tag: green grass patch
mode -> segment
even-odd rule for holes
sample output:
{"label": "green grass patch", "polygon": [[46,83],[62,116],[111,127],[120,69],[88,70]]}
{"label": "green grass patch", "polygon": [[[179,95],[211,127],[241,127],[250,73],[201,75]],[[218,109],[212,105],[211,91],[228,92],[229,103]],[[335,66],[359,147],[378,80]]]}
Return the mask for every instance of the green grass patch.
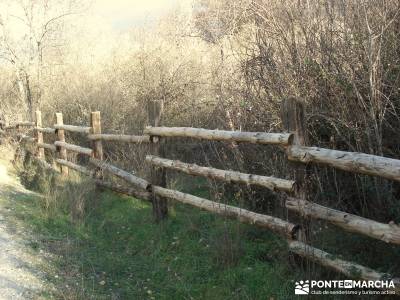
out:
{"label": "green grass patch", "polygon": [[[30,244],[35,251],[43,249],[56,254],[55,269],[50,272],[48,278],[59,288],[52,297],[64,297],[68,299],[262,299],[289,299],[293,298],[294,280],[300,278],[288,264],[288,255],[285,241],[268,232],[182,205],[175,205],[170,208],[170,218],[159,224],[153,222],[150,204],[128,197],[122,197],[111,192],[89,192],[87,198],[86,216],[82,222],[75,222],[67,205],[58,205],[56,211],[48,215],[43,208],[43,200],[21,199],[16,205],[17,215],[24,215],[24,222],[28,222],[40,237]],[[68,189],[64,193],[69,197],[74,197],[75,193],[68,193]]]}

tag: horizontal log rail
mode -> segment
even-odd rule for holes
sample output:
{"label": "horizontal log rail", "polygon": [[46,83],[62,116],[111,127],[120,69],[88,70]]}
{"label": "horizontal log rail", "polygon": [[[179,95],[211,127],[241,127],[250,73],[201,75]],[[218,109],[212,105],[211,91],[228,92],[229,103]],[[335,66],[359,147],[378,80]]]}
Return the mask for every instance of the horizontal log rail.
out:
{"label": "horizontal log rail", "polygon": [[222,141],[247,142],[250,143],[279,145],[286,146],[290,144],[293,138],[293,134],[287,133],[276,133],[254,132],[227,131],[219,130],[211,130],[198,128],[182,127],[145,127],[144,133],[151,136],[174,137],[185,137],[209,140]]}
{"label": "horizontal log rail", "polygon": [[274,191],[279,190],[288,192],[292,192],[294,188],[295,182],[290,180],[280,179],[279,178],[256,175],[218,169],[207,167],[202,167],[195,164],[189,164],[176,160],[169,160],[154,156],[148,155],[146,157],[146,161],[151,164],[160,167],[162,167],[180,171],[192,175],[203,176],[227,182],[235,182],[244,183],[250,185],[255,185],[262,186]]}
{"label": "horizontal log rail", "polygon": [[108,172],[140,188],[144,190],[149,190],[150,186],[149,182],[130,173],[117,167],[105,162],[99,160],[91,157],[90,162],[91,164]]}
{"label": "horizontal log rail", "polygon": [[70,125],[54,125],[54,128],[57,130],[64,130],[66,131],[79,133],[88,134],[91,132],[91,127],[78,126]]}
{"label": "horizontal log rail", "polygon": [[88,148],[82,147],[75,145],[59,141],[57,141],[53,144],[58,147],[67,149],[67,150],[85,155],[90,156],[92,155],[93,151],[92,149]]}
{"label": "horizontal log rail", "polygon": [[393,224],[387,224],[381,223],[361,217],[326,207],[307,201],[299,199],[289,198],[286,202],[286,206],[289,210],[294,211],[305,217],[310,217],[327,221],[350,232],[361,234],[390,243],[392,243],[400,245],[400,226]]}
{"label": "horizontal log rail", "polygon": [[26,142],[33,143],[35,143],[37,141],[36,138],[31,137],[27,135],[22,134],[18,134],[17,137]]}
{"label": "horizontal log rail", "polygon": [[105,188],[117,193],[134,197],[135,198],[143,200],[151,201],[151,193],[147,191],[138,190],[133,188],[126,187],[118,184],[109,182],[102,180],[96,180],[96,185],[100,187]]}
{"label": "horizontal log rail", "polygon": [[15,126],[27,127],[31,127],[36,125],[34,124],[36,123],[27,121],[23,121],[21,122],[17,122],[16,121]]}
{"label": "horizontal log rail", "polygon": [[400,160],[361,153],[353,152],[349,152],[313,147],[292,146],[287,149],[289,160],[305,163],[314,163],[327,165],[338,169],[355,173],[360,173],[368,175],[378,176],[396,181],[400,181]]}
{"label": "horizontal log rail", "polygon": [[57,159],[54,161],[59,164],[67,167],[74,170],[86,175],[90,176],[94,173],[93,172],[85,167],[78,165],[66,160],[61,159]]}
{"label": "horizontal log rail", "polygon": [[345,275],[350,278],[376,281],[377,280],[393,280],[397,290],[400,288],[400,278],[394,278],[389,274],[376,271],[353,262],[345,261],[341,259],[335,257],[331,254],[298,241],[289,241],[289,249],[291,252],[313,261],[323,266],[331,269],[337,272]]}
{"label": "horizontal log rail", "polygon": [[267,215],[260,214],[236,207],[220,203],[215,202],[202,198],[177,191],[156,186],[152,186],[152,191],[157,195],[168,198],[187,204],[227,217],[237,219],[241,222],[255,225],[259,227],[266,228],[282,235],[290,239],[295,238],[300,227],[299,226],[278,218]]}
{"label": "horizontal log rail", "polygon": [[113,141],[119,142],[136,143],[149,143],[150,141],[150,137],[146,135],[142,136],[128,135],[105,134],[91,134],[87,137],[91,140]]}
{"label": "horizontal log rail", "polygon": [[42,143],[37,143],[37,146],[40,148],[44,148],[49,150],[53,152],[56,152],[57,148],[56,146],[52,144]]}
{"label": "horizontal log rail", "polygon": [[51,128],[47,128],[35,127],[34,129],[39,132],[51,134],[55,134],[56,130],[57,129]]}
{"label": "horizontal log rail", "polygon": [[14,124],[15,125],[10,125],[4,126],[4,129],[7,130],[14,129],[18,126]]}

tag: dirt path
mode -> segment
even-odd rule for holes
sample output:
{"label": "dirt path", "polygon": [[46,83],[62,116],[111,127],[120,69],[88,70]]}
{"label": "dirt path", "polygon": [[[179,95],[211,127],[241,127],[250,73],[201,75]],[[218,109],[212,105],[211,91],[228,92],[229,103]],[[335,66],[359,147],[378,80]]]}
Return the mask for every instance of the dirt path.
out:
{"label": "dirt path", "polygon": [[0,299],[40,299],[45,285],[43,278],[45,276],[35,266],[41,263],[42,259],[31,250],[24,238],[28,233],[27,231],[14,215],[12,203],[18,201],[24,197],[32,197],[32,199],[38,196],[24,188],[20,183],[12,168],[10,161],[12,157],[12,152],[8,149],[0,148]]}

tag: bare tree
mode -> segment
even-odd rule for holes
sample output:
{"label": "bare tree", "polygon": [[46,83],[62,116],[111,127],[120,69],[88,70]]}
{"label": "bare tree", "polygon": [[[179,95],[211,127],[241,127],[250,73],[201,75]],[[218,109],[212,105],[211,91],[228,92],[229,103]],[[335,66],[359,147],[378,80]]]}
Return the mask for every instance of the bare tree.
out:
{"label": "bare tree", "polygon": [[14,69],[16,82],[18,87],[20,101],[26,104],[30,117],[40,104],[43,91],[41,86],[42,80],[42,72],[45,65],[45,53],[55,47],[60,47],[62,40],[62,33],[68,16],[78,13],[78,9],[81,7],[76,0],[56,0],[48,1],[21,0],[17,1],[10,1],[3,3],[4,12],[0,14],[0,58],[6,61],[12,65]]}

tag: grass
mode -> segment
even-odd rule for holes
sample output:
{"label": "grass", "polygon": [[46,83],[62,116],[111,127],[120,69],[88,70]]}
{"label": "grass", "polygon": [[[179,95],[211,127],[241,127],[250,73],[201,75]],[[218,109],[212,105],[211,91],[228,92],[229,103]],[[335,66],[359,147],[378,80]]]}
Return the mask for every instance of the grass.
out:
{"label": "grass", "polygon": [[[47,298],[78,299],[294,299],[294,281],[308,279],[349,279],[314,264],[307,265],[308,273],[301,272],[308,262],[292,259],[287,250],[286,241],[270,232],[246,225],[180,204],[170,204],[169,219],[158,224],[153,222],[151,205],[138,199],[118,195],[108,191],[96,191],[90,182],[75,176],[67,181],[51,178],[43,180],[45,174],[34,172],[25,173],[25,179],[31,187],[37,187],[45,197],[22,197],[13,204],[17,216],[31,227],[37,236],[32,237],[30,245],[34,251],[48,251],[54,255],[50,265],[44,267],[49,280],[58,290],[43,296]],[[396,247],[342,232],[329,227],[324,230],[329,234],[319,235],[318,243],[331,253],[337,253],[337,244],[341,245],[340,252],[334,256],[343,257],[377,269],[397,274],[399,253]],[[207,182],[203,179],[193,180],[184,177],[175,181],[178,190],[208,198]],[[366,249],[371,249],[372,245],[377,248],[373,255],[367,255]],[[321,223],[314,223],[313,228],[318,229]],[[343,299],[332,295],[326,299]]]}
{"label": "grass", "polygon": [[[153,222],[150,204],[128,197],[119,196],[111,192],[91,192],[86,193],[88,207],[83,222],[72,221],[72,215],[67,205],[59,206],[50,214],[46,213],[44,200],[21,199],[16,205],[16,210],[40,237],[31,241],[31,247],[37,251],[49,251],[56,255],[53,263],[56,269],[48,270],[48,280],[58,287],[58,291],[47,297],[52,298],[85,299],[291,299],[293,294],[294,280],[301,277],[292,270],[288,264],[288,255],[285,241],[273,234],[250,226],[242,225],[184,205],[175,205],[170,208],[170,219],[157,225]],[[66,183],[63,192],[65,199],[75,197]]]}

